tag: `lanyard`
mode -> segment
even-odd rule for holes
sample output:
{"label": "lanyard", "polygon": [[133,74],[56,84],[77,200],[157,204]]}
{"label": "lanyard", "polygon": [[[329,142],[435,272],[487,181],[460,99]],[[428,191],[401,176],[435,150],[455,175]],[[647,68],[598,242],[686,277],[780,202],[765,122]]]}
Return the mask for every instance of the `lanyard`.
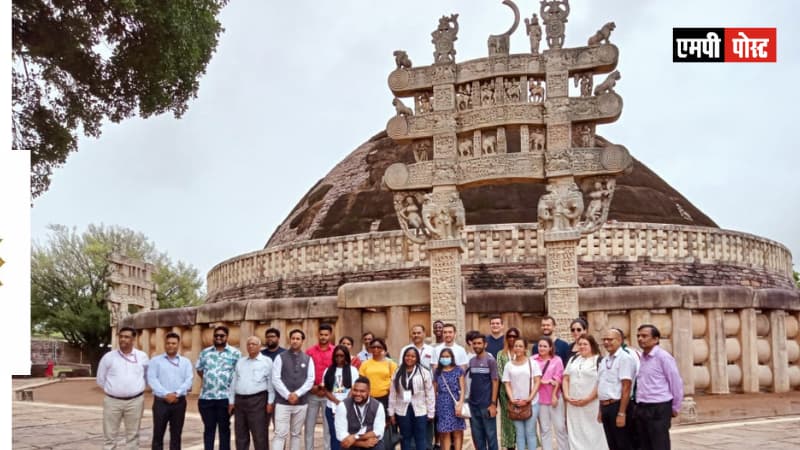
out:
{"label": "lanyard", "polygon": [[126,362],[135,364],[136,363],[138,362],[137,359],[135,352],[131,352],[132,356],[133,356],[133,360],[130,359],[124,354],[119,350],[118,349],[118,353]]}
{"label": "lanyard", "polygon": [[165,359],[172,365],[176,367],[179,367],[180,361],[180,357],[178,356],[176,356],[176,362],[174,362],[166,355],[165,354]]}
{"label": "lanyard", "polygon": [[418,370],[419,369],[415,366],[411,374],[406,377],[406,385],[404,386],[406,391],[410,391],[413,384],[413,378],[416,374]]}

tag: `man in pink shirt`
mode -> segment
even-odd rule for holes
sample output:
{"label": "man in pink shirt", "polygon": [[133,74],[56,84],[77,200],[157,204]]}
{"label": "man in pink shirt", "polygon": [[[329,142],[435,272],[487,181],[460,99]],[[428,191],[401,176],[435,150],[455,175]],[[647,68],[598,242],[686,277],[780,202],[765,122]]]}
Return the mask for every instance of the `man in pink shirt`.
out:
{"label": "man in pink shirt", "polygon": [[332,363],[334,346],[330,344],[333,334],[333,330],[331,324],[323,323],[319,325],[318,334],[318,343],[307,350],[306,353],[310,356],[314,363],[315,374],[314,379],[314,384],[307,399],[308,406],[305,427],[305,440],[306,450],[314,450],[314,432],[317,420],[318,414],[323,413],[322,423],[323,423],[324,436],[323,440],[324,450],[330,450],[330,431],[327,422],[324,417],[324,412],[327,400],[323,377],[324,372]]}
{"label": "man in pink shirt", "polygon": [[669,450],[671,445],[669,434],[671,419],[679,414],[684,392],[683,385],[675,360],[668,352],[659,347],[660,331],[653,325],[645,324],[637,328],[637,341],[643,352],[641,359],[639,371],[636,377],[636,396],[635,423],[642,450]]}

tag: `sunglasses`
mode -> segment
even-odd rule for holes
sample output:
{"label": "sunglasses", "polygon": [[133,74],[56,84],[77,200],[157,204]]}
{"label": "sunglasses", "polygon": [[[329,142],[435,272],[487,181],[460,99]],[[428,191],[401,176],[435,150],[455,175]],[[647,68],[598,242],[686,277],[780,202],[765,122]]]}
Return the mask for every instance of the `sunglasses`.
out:
{"label": "sunglasses", "polygon": [[513,335],[509,335],[505,336],[508,338],[512,338],[515,339],[519,337],[518,335],[512,334]]}
{"label": "sunglasses", "polygon": [[214,337],[217,338],[224,338],[228,336],[224,334],[223,334],[215,334]]}
{"label": "sunglasses", "polygon": [[584,330],[581,328],[571,328],[571,331],[574,332],[580,332]]}

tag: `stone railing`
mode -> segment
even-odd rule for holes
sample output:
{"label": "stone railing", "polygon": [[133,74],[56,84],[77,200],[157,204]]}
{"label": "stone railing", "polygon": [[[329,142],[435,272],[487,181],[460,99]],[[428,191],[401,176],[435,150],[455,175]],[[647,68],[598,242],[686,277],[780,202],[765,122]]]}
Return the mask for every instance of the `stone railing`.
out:
{"label": "stone railing", "polygon": [[[581,238],[578,251],[579,261],[635,261],[645,257],[655,262],[676,263],[720,264],[760,269],[787,279],[792,279],[792,256],[786,247],[777,242],[746,233],[703,227],[638,223],[613,223],[604,226],[596,232]],[[283,278],[300,278],[339,273],[401,269],[427,266],[428,262],[425,246],[408,241],[400,231],[389,231],[321,239],[283,245],[252,252],[229,259],[212,268],[207,277],[209,296],[228,289],[252,285]],[[463,264],[522,263],[542,263],[545,254],[544,242],[536,224],[468,225],[462,234],[468,246],[463,260]]]}

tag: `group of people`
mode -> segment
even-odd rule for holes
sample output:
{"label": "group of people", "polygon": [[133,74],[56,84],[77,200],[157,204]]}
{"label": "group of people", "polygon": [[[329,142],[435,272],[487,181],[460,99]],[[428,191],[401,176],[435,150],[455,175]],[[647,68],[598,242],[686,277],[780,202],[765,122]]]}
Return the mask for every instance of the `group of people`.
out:
{"label": "group of people", "polygon": [[[475,449],[498,450],[498,443],[509,450],[560,449],[670,449],[669,430],[671,418],[677,416],[683,395],[682,383],[673,357],[658,346],[659,330],[653,325],[640,325],[636,335],[641,352],[624,345],[624,333],[614,327],[605,332],[601,341],[608,355],[603,356],[584,319],[575,319],[570,326],[572,344],[554,337],[556,320],[548,316],[541,320],[542,337],[528,343],[517,328],[504,329],[501,316],[490,317],[490,335],[472,331],[466,334],[467,349],[456,343],[456,326],[436,321],[432,327],[436,345],[427,344],[425,327],[417,324],[410,329],[411,343],[402,348],[396,359],[389,357],[386,341],[368,332],[362,336],[363,350],[354,354],[354,339],[345,335],[334,345],[332,325],[320,324],[316,343],[304,351],[305,335],[299,328],[289,332],[287,349],[280,346],[281,331],[271,327],[265,333],[265,347],[258,336],[247,337],[245,355],[227,343],[229,331],[224,325],[214,328],[212,345],[201,352],[194,367],[203,381],[197,406],[204,424],[204,449],[212,450],[218,432],[220,450],[230,449],[230,417],[234,416],[236,449],[269,449],[268,426],[274,422],[273,449],[299,450],[303,439],[306,450],[314,449],[316,419],[322,414],[324,450],[356,447],[385,449],[400,443],[402,450],[461,450],[468,421]],[[166,429],[170,430],[170,449],[180,449],[187,394],[193,381],[192,362],[179,354],[180,335],[169,332],[165,338],[165,353],[148,361],[147,354],[133,348],[136,331],[127,327],[119,329],[119,349],[103,356],[96,379],[105,392],[103,429],[106,448],[113,448],[121,421],[125,423],[127,448],[137,448],[145,381],[154,392],[152,449],[162,449]]]}

